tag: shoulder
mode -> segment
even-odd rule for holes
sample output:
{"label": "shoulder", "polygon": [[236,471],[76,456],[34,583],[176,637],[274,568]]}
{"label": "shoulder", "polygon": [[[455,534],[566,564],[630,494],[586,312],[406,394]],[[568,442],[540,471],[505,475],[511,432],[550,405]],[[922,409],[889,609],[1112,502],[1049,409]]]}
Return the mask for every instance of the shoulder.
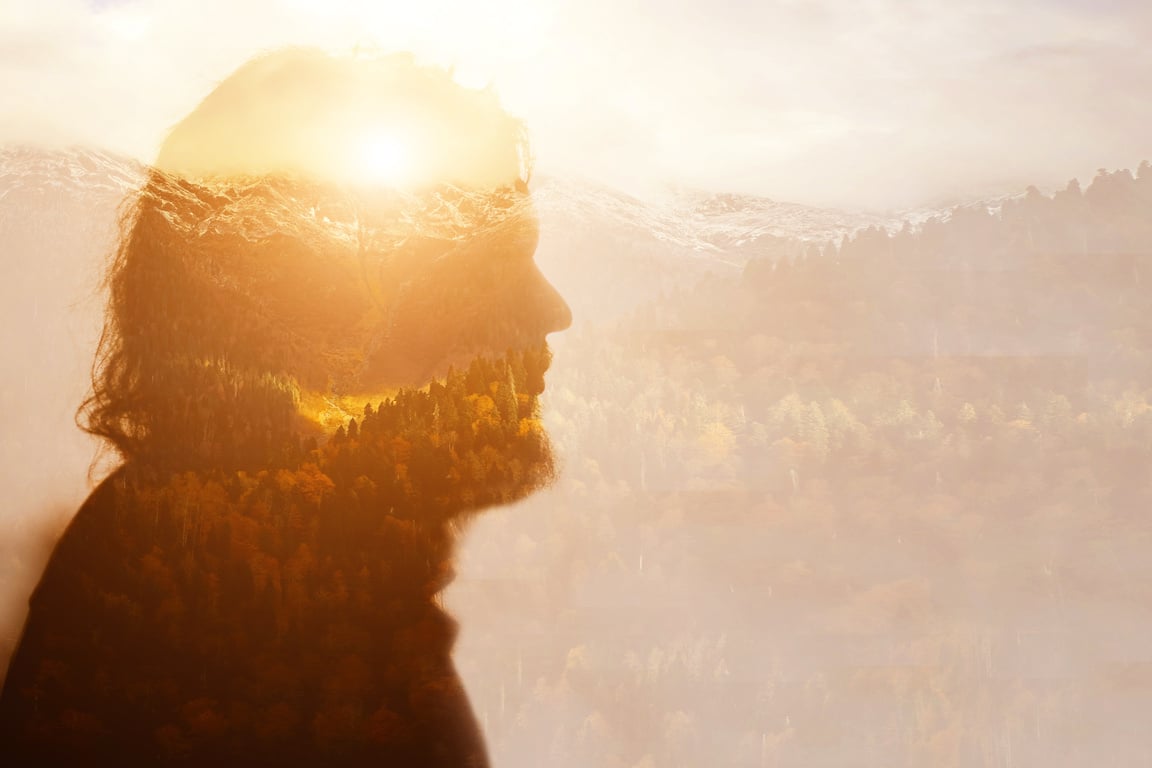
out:
{"label": "shoulder", "polygon": [[124,468],[119,468],[106,478],[93,490],[79,509],[63,535],[61,541],[89,536],[97,529],[102,528],[101,524],[114,519],[116,509],[124,492],[126,474]]}
{"label": "shoulder", "polygon": [[53,555],[53,560],[63,551],[84,547],[108,536],[114,528],[118,509],[122,502],[126,478],[125,468],[119,468],[100,483],[90,494],[70,522],[58,543]]}
{"label": "shoulder", "polygon": [[58,587],[65,587],[67,582],[90,575],[95,564],[106,558],[115,539],[115,522],[125,480],[123,469],[118,469],[95,488],[78,510],[55,545],[40,581],[29,601],[34,605],[52,600],[51,596],[59,593]]}

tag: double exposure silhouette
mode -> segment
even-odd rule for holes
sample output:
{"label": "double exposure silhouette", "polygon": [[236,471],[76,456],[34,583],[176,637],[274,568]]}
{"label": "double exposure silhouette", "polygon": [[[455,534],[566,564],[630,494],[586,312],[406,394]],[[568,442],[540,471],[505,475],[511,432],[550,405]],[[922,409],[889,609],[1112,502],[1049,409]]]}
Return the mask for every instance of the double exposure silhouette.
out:
{"label": "double exposure silhouette", "polygon": [[124,461],[88,498],[57,545],[38,586],[0,698],[0,760],[6,765],[160,764],[486,766],[482,739],[450,657],[456,627],[436,597],[450,580],[453,535],[468,512],[523,496],[550,479],[553,463],[536,404],[549,360],[545,336],[570,324],[570,310],[533,264],[538,228],[527,189],[531,163],[524,131],[489,91],[466,90],[446,72],[401,55],[339,58],[308,49],[260,56],[226,79],[169,136],[137,199],[125,213],[121,241],[109,270],[109,308],[83,424],[117,449]]}

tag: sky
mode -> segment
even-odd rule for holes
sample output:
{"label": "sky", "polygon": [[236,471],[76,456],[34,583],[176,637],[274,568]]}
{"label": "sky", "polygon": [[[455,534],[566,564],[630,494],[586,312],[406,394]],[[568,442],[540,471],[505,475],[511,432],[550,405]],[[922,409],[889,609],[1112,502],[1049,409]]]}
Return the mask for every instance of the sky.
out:
{"label": "sky", "polygon": [[578,174],[642,193],[671,184],[764,195],[794,202],[878,209],[905,207],[1038,186],[1055,187],[1076,176],[1087,180],[1099,168],[1133,168],[1152,155],[1152,45],[1152,8],[1140,0],[792,0],[422,0],[404,3],[351,0],[0,0],[0,141],[93,145],[152,161],[165,133],[223,78],[254,54],[285,45],[316,45],[335,51],[369,48],[412,50],[426,60],[453,66],[462,83],[495,86],[508,109],[529,123],[541,172]]}

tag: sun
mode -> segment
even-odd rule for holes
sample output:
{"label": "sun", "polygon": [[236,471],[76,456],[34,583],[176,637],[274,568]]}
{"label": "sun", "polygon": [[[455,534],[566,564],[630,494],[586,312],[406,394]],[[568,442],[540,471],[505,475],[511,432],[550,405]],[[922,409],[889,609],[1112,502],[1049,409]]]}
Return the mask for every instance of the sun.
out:
{"label": "sun", "polygon": [[398,185],[408,180],[412,170],[412,159],[409,147],[396,136],[384,133],[368,137],[361,143],[360,158],[360,175],[363,181],[391,185]]}

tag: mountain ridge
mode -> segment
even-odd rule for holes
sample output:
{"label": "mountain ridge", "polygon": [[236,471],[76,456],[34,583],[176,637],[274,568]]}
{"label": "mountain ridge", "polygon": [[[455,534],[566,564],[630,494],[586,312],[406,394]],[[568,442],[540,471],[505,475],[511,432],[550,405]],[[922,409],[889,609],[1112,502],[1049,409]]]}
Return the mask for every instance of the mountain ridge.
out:
{"label": "mountain ridge", "polygon": [[[928,207],[882,212],[804,205],[758,195],[726,192],[713,192],[687,187],[666,187],[666,193],[652,198],[642,198],[600,182],[584,178],[537,175],[531,187],[542,217],[561,217],[576,221],[597,221],[649,230],[656,239],[707,254],[751,248],[765,236],[810,241],[837,240],[862,229],[877,226],[890,230],[899,229],[905,219],[923,219],[946,214],[949,209]],[[140,187],[146,166],[129,157],[96,148],[77,146],[54,150],[28,144],[0,145],[0,201],[19,190],[67,189],[126,194]]]}

